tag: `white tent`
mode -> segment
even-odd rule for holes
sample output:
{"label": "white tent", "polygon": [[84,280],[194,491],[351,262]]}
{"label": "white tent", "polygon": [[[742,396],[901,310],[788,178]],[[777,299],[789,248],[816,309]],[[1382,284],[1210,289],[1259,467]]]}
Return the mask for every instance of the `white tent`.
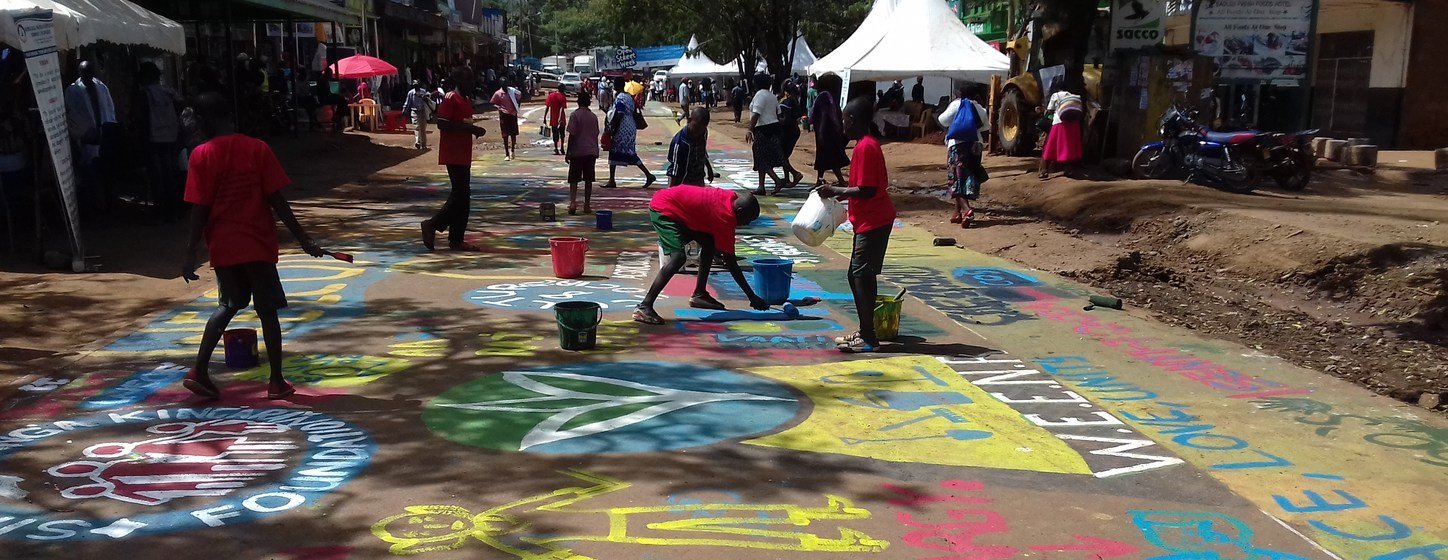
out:
{"label": "white tent", "polygon": [[[124,0],[0,0],[0,13],[15,15],[40,9],[54,10],[54,33],[57,47],[63,51],[103,41],[124,45],[143,45],[178,54],[185,54],[185,30],[177,23]],[[0,26],[0,41],[12,45],[19,44],[18,30],[13,25]]]}
{"label": "white tent", "polygon": [[794,56],[791,74],[808,75],[808,71],[810,66],[814,65],[817,61],[815,54],[807,43],[804,36],[800,35],[796,39],[793,46]]}
{"label": "white tent", "polygon": [[1005,75],[1010,67],[1007,55],[992,48],[965,27],[944,0],[876,0],[871,12],[855,33],[838,48],[819,60],[808,69],[811,74],[835,73],[843,75],[848,70],[850,80],[867,80],[880,81],[911,78],[918,75],[939,76],[981,82],[988,81],[991,75]]}
{"label": "white tent", "polygon": [[689,78],[715,76],[733,75],[738,73],[738,66],[718,64],[705,54],[698,51],[698,42],[696,37],[691,37],[684,54],[676,65],[668,71],[671,78]]}

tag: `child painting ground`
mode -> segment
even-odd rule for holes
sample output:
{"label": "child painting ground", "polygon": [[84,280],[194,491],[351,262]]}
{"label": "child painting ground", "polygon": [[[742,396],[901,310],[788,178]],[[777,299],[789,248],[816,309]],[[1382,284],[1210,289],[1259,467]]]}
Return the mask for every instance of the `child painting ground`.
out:
{"label": "child painting ground", "polygon": [[261,324],[270,370],[267,398],[282,399],[295,392],[282,375],[281,332],[277,310],[288,306],[277,269],[279,250],[275,222],[280,219],[306,253],[316,258],[327,254],[302,230],[281,190],[290,182],[270,148],[262,141],[236,132],[230,103],[216,93],[199,95],[195,108],[201,130],[209,140],[196,148],[190,156],[184,201],[194,204],[186,253],[182,265],[182,277],[188,281],[196,279],[196,246],[204,234],[219,290],[219,306],[207,322],[193,369],[184,377],[183,385],[197,395],[214,399],[222,395],[210,377],[208,367],[215,348],[231,319],[251,304]]}
{"label": "child painting ground", "polygon": [[731,190],[691,185],[683,185],[659,191],[650,202],[650,221],[658,235],[661,249],[667,258],[642,302],[638,305],[633,315],[635,321],[656,326],[665,323],[652,306],[669,282],[686,264],[686,246],[691,242],[697,242],[701,250],[696,286],[689,303],[691,307],[712,310],[725,310],[725,306],[707,293],[707,283],[715,255],[720,253],[725,266],[748,299],[752,308],[759,310],[768,309],[769,305],[752,291],[735,259],[736,229],[755,220],[760,211],[757,199],[752,195]]}

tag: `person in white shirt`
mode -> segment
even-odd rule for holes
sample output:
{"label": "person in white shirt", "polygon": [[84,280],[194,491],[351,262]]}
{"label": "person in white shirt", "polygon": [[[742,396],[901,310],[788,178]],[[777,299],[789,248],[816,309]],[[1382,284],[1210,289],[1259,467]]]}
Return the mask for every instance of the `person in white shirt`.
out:
{"label": "person in white shirt", "polygon": [[402,113],[406,115],[412,112],[415,116],[416,122],[414,147],[419,150],[427,148],[427,125],[429,117],[434,111],[435,105],[431,95],[420,82],[414,81],[411,89],[407,94]]}
{"label": "person in white shirt", "polygon": [[[985,181],[986,175],[981,161],[983,152],[983,131],[988,125],[988,113],[978,102],[970,98],[968,88],[962,87],[956,91],[956,97],[937,118],[941,127],[947,129],[948,179],[952,197],[957,205],[950,222],[960,223],[962,228],[968,227],[972,220],[974,211],[970,201],[979,198],[981,184]],[[974,110],[973,115],[960,115],[961,110]],[[952,130],[959,126],[962,130]]]}
{"label": "person in white shirt", "polygon": [[69,133],[75,148],[74,164],[82,186],[81,198],[86,202],[85,206],[94,211],[102,209],[107,203],[106,190],[98,167],[104,126],[117,123],[115,106],[108,87],[100,80],[95,77],[96,69],[91,61],[82,61],[79,67],[80,77],[65,90],[66,115]]}
{"label": "person in white shirt", "polygon": [[[772,80],[767,74],[755,77],[756,92],[749,107],[752,114],[746,139],[751,142],[754,162],[753,169],[758,172],[759,182],[755,194],[759,196],[765,195],[764,178],[767,174],[776,185],[771,194],[776,195],[785,188],[799,183],[803,178],[803,174],[794,169],[783,152],[779,136],[779,101],[771,89]],[[775,171],[776,167],[783,167],[787,175],[792,175],[790,184],[785,182]]]}
{"label": "person in white shirt", "polygon": [[1057,164],[1066,168],[1066,173],[1069,177],[1083,157],[1081,128],[1085,113],[1085,107],[1080,95],[1065,86],[1063,78],[1057,77],[1052,82],[1046,112],[1052,119],[1052,124],[1043,150],[1038,171],[1040,180],[1049,179],[1049,173]]}

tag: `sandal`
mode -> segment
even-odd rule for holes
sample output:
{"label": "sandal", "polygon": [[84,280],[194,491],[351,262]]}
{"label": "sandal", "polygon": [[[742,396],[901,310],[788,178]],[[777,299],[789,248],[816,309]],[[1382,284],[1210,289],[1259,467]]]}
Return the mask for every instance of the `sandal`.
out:
{"label": "sandal", "polygon": [[710,310],[727,310],[726,306],[708,294],[692,296],[689,301],[690,307],[694,308]]}
{"label": "sandal", "polygon": [[657,177],[651,173],[643,186],[644,189],[648,189],[657,181]]}
{"label": "sandal", "polygon": [[421,224],[422,236],[422,240],[425,247],[430,251],[435,250],[435,244],[436,232],[429,221],[423,221]]}
{"label": "sandal", "polygon": [[642,307],[637,307],[633,313],[632,319],[636,322],[652,325],[663,325],[664,321],[652,308]]}
{"label": "sandal", "polygon": [[194,367],[186,375],[183,380],[183,386],[190,391],[198,396],[213,399],[220,399],[220,392],[208,378],[205,383],[196,377]]}
{"label": "sandal", "polygon": [[961,226],[963,229],[969,227],[969,226],[973,220],[974,209],[969,209],[961,218]]}
{"label": "sandal", "polygon": [[837,350],[844,353],[873,353],[878,352],[879,342],[872,343],[862,338],[857,338],[846,343],[837,345]]}
{"label": "sandal", "polygon": [[617,188],[617,186],[615,182],[611,181],[610,182],[600,185],[600,188],[606,189],[610,189]]}
{"label": "sandal", "polygon": [[847,336],[837,337],[833,341],[838,345],[846,344],[861,337],[861,333],[857,331]]}
{"label": "sandal", "polygon": [[950,219],[950,223],[961,223],[963,218],[962,217],[962,212],[957,211],[953,213]]}
{"label": "sandal", "polygon": [[285,381],[279,382],[270,382],[268,386],[267,398],[271,400],[277,400],[285,398],[292,395],[296,392],[295,388],[290,384]]}

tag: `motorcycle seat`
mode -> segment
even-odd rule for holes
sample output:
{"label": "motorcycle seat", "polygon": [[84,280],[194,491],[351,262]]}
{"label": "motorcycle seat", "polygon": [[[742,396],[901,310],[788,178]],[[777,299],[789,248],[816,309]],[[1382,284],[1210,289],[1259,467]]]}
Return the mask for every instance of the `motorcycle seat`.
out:
{"label": "motorcycle seat", "polygon": [[1239,144],[1249,142],[1255,139],[1261,133],[1257,131],[1232,131],[1228,132],[1208,131],[1204,137],[1206,140],[1222,144]]}

